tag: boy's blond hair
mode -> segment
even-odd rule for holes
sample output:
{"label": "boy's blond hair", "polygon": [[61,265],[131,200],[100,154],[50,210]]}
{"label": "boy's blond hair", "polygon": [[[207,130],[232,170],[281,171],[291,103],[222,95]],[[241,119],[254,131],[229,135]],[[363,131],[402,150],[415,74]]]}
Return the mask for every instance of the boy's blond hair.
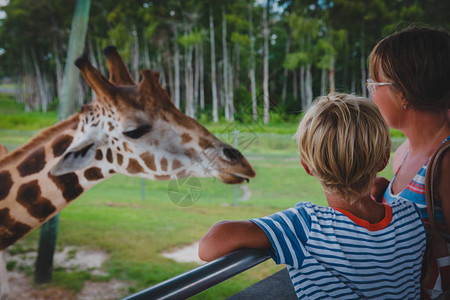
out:
{"label": "boy's blond hair", "polygon": [[300,123],[296,135],[301,159],[308,167],[313,175],[319,179],[325,191],[348,200],[356,198],[369,192],[378,171],[384,168],[390,153],[391,143],[388,127],[375,104],[371,100],[348,94],[331,94],[327,96],[319,97],[307,111]]}

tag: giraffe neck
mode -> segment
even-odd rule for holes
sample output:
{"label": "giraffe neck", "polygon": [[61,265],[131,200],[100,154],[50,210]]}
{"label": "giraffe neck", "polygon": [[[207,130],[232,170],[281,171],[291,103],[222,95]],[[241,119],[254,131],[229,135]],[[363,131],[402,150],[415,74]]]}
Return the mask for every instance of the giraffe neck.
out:
{"label": "giraffe neck", "polygon": [[57,163],[71,143],[76,132],[80,119],[79,115],[77,114],[68,119],[49,128],[44,131],[28,143],[0,160],[0,251],[4,249],[59,212],[89,188],[112,175],[113,171],[106,171],[95,165],[101,162],[97,160],[86,169],[58,176],[51,175],[50,171]]}

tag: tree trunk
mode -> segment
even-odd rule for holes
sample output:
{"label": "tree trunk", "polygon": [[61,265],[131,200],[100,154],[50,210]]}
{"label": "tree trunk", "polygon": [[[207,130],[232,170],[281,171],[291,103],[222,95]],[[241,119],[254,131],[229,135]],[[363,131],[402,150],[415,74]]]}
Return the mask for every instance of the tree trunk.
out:
{"label": "tree trunk", "polygon": [[254,47],[254,41],[255,39],[253,33],[252,7],[252,6],[251,2],[248,3],[249,20],[249,24],[250,46],[250,67],[249,74],[251,87],[252,103],[252,111],[253,121],[257,121],[258,116],[257,109],[256,86],[255,79],[255,70]]}
{"label": "tree trunk", "polygon": [[200,81],[200,108],[202,112],[204,111],[205,107],[205,95],[204,88],[205,90],[204,83],[204,67],[203,48],[203,44],[200,44],[199,50],[200,50],[199,57],[199,61]]}
{"label": "tree trunk", "polygon": [[195,117],[193,111],[193,77],[192,58],[193,46],[189,46],[185,51],[185,114],[193,118]]}
{"label": "tree trunk", "polygon": [[[284,74],[283,78],[284,78],[283,82],[282,97],[282,103],[285,103],[286,101],[287,88],[288,76],[288,69],[286,68],[285,67],[283,72]],[[285,54],[285,56],[286,58],[289,53],[290,49],[290,36],[288,35],[286,43]],[[295,101],[297,96],[297,95],[295,92]],[[295,85],[297,84],[296,82]]]}
{"label": "tree trunk", "polygon": [[334,56],[332,56],[330,62],[329,80],[330,92],[331,93],[335,93],[335,60]]}
{"label": "tree trunk", "polygon": [[156,69],[159,71],[160,75],[160,82],[161,86],[165,89],[167,89],[167,85],[165,73],[165,70],[161,55],[160,52],[157,56],[157,61],[158,65]]}
{"label": "tree trunk", "polygon": [[326,70],[323,66],[321,69],[321,95],[326,95]]}
{"label": "tree trunk", "polygon": [[[101,62],[103,56],[101,47],[99,42],[97,40],[96,45],[96,49],[98,61]],[[98,64],[98,69],[102,74],[106,74],[103,62]]]}
{"label": "tree trunk", "polygon": [[[63,120],[73,113],[74,109],[73,101],[71,98],[76,88],[79,77],[79,70],[76,69],[72,62],[83,53],[91,3],[91,0],[77,0],[74,14],[68,46],[68,50],[64,72],[62,96],[60,100],[58,119]],[[58,222],[58,214],[42,225],[37,259],[35,266],[35,276],[34,278],[36,283],[42,283],[50,281],[52,276],[52,264],[56,241]]]}
{"label": "tree trunk", "polygon": [[310,64],[308,64],[306,70],[306,79],[305,77],[306,83],[305,81],[306,89],[305,93],[306,99],[306,108],[308,108],[311,104],[313,99],[312,86],[312,76],[311,69],[312,65]]}
{"label": "tree trunk", "polygon": [[135,26],[133,26],[132,34],[134,38],[134,41],[131,53],[132,53],[132,74],[134,74],[134,80],[135,82],[139,82],[139,46],[138,35]]}
{"label": "tree trunk", "polygon": [[55,62],[56,72],[56,87],[57,95],[58,99],[61,99],[62,93],[63,72],[63,69],[59,54],[57,43],[55,38],[53,41],[53,49]]}
{"label": "tree trunk", "polygon": [[194,79],[194,96],[193,94],[194,105],[193,110],[194,108],[194,115],[196,114],[198,106],[199,106],[199,79],[200,75],[199,68],[200,70],[199,63],[199,44],[196,44],[194,49],[195,53],[195,66],[194,70],[195,74]]}
{"label": "tree trunk", "polygon": [[364,27],[362,27],[361,34],[360,50],[361,50],[360,64],[361,70],[361,93],[363,97],[367,97],[366,80],[367,77],[366,72],[366,59],[364,47],[365,35]]}
{"label": "tree trunk", "polygon": [[172,103],[174,102],[174,96],[175,92],[174,81],[174,73],[172,59],[168,50],[165,56],[165,59],[167,63],[168,75],[169,80],[169,84],[170,96]]}
{"label": "tree trunk", "polygon": [[209,24],[210,32],[210,36],[211,58],[211,75],[212,101],[212,112],[213,120],[214,122],[218,122],[219,118],[218,117],[218,100],[217,93],[216,70],[215,46],[214,33],[214,27],[212,9],[210,8]]}
{"label": "tree trunk", "polygon": [[217,78],[218,94],[218,101],[219,109],[223,108],[224,106],[224,99],[225,99],[223,83],[223,60],[218,62]]}
{"label": "tree trunk", "polygon": [[264,28],[263,32],[264,38],[264,45],[263,68],[263,83],[264,105],[264,124],[268,124],[270,120],[269,111],[270,108],[269,95],[269,41],[268,15],[269,4],[270,0],[267,0],[267,4],[263,11],[263,18]]}
{"label": "tree trunk", "polygon": [[[91,62],[95,69],[99,70],[99,65],[102,64],[103,64],[101,60],[97,59],[96,54],[96,53],[91,40],[88,41],[89,57]],[[91,94],[91,98],[93,99],[95,98],[95,94],[94,90],[91,89],[90,94]],[[99,57],[100,59],[102,58],[100,57]]]}
{"label": "tree trunk", "polygon": [[229,72],[229,81],[228,79],[229,85],[229,94],[228,101],[229,119],[230,121],[234,121],[234,101],[233,82],[233,71],[231,61],[228,66]]}
{"label": "tree trunk", "polygon": [[226,7],[222,6],[222,40],[223,62],[223,80],[224,94],[225,114],[225,118],[226,120],[230,120],[230,103],[229,82],[229,75],[228,73],[229,65],[226,36],[227,34],[227,27],[225,15],[225,8]]}
{"label": "tree trunk", "polygon": [[175,76],[174,91],[175,89],[174,98],[175,105],[179,110],[180,108],[180,60],[178,42],[178,34],[177,25],[174,25],[174,33],[175,37],[174,42],[174,64]]}
{"label": "tree trunk", "polygon": [[300,98],[302,110],[305,111],[306,109],[306,85],[305,72],[305,68],[306,67],[302,66],[300,68]]}
{"label": "tree trunk", "polygon": [[298,99],[298,83],[297,70],[294,69],[292,72],[293,72],[293,97],[296,102]]}
{"label": "tree trunk", "polygon": [[351,81],[351,93],[354,94],[355,94],[356,90],[356,78],[354,72],[352,72]]}
{"label": "tree trunk", "polygon": [[151,63],[150,59],[149,50],[148,44],[149,42],[145,40],[145,37],[144,40],[144,64],[146,69],[151,69]]}
{"label": "tree trunk", "polygon": [[235,47],[234,64],[234,70],[236,71],[229,72],[237,75],[233,77],[230,77],[233,82],[233,87],[232,91],[233,93],[233,89],[238,89],[240,85],[239,75],[240,73],[240,47],[238,43],[237,43],[233,46]]}

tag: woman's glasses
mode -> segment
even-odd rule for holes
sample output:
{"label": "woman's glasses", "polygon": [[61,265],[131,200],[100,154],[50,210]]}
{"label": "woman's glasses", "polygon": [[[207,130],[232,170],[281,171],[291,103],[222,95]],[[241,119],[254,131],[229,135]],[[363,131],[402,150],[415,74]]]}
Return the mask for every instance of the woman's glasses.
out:
{"label": "woman's glasses", "polygon": [[375,93],[377,85],[378,86],[391,85],[394,83],[388,82],[375,82],[371,79],[367,79],[366,81],[366,85],[369,92],[372,96]]}

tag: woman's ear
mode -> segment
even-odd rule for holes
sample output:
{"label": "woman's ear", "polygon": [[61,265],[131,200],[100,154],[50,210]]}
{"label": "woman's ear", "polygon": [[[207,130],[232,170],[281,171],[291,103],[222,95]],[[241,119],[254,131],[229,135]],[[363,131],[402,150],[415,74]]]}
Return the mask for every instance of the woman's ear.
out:
{"label": "woman's ear", "polygon": [[307,173],[308,174],[311,176],[314,176],[307,165],[305,164],[303,160],[301,160],[301,163],[303,167]]}

